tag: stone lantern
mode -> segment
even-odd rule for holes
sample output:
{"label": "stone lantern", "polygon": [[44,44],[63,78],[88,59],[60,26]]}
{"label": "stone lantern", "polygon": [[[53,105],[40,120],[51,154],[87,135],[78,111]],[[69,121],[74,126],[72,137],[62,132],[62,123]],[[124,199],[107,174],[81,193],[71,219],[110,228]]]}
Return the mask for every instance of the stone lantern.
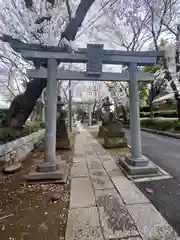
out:
{"label": "stone lantern", "polygon": [[66,124],[66,118],[67,114],[65,110],[63,110],[64,103],[62,102],[61,97],[58,96],[57,101],[57,119],[56,124],[57,122],[56,133],[56,149],[67,149],[67,150],[71,148],[70,134],[68,130],[68,128]]}
{"label": "stone lantern", "polygon": [[107,130],[108,125],[112,119],[111,108],[111,106],[114,104],[110,102],[109,97],[106,97],[103,102],[102,106],[103,118],[102,116],[103,120],[102,118],[102,124],[99,128],[98,137],[103,138],[105,135],[105,133]]}

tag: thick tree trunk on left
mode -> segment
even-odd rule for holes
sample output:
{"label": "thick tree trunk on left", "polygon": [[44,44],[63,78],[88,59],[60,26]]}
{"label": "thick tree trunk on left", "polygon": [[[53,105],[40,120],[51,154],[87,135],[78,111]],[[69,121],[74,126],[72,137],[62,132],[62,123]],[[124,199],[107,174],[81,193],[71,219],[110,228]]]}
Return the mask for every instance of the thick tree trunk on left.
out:
{"label": "thick tree trunk on left", "polygon": [[37,100],[41,94],[46,85],[46,81],[43,79],[36,79],[36,81],[32,81],[27,84],[27,88],[25,92],[23,94],[16,96],[12,102],[10,107],[6,115],[2,121],[2,125],[7,126],[14,127],[18,128],[23,126],[26,121],[31,113],[35,105]]}
{"label": "thick tree trunk on left", "polygon": [[[47,81],[43,79],[35,79],[28,83],[28,85],[26,91],[22,94],[14,98],[8,111],[5,117],[1,123],[5,126],[18,127],[22,127],[25,123],[32,111],[43,90],[46,86]],[[78,31],[81,26],[84,19],[88,11],[95,0],[81,0],[81,1],[77,9],[75,17],[71,19],[71,20],[65,30],[62,34],[62,38],[65,37],[68,41],[72,40],[73,41]],[[4,36],[4,41],[9,42],[11,41],[6,40],[7,36],[6,35],[6,39]],[[45,66],[43,65],[43,67],[47,67]],[[59,61],[58,64],[60,63]]]}

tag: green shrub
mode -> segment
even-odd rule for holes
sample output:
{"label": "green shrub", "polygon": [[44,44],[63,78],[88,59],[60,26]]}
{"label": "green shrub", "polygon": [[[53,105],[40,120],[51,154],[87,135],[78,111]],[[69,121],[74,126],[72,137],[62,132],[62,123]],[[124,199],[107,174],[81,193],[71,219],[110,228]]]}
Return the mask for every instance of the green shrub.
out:
{"label": "green shrub", "polygon": [[155,129],[161,131],[179,132],[180,132],[180,120],[176,119],[158,118],[145,118],[147,119],[142,119],[141,122],[141,126],[147,128]]}
{"label": "green shrub", "polygon": [[16,139],[30,134],[44,128],[44,123],[41,121],[27,121],[26,125],[23,128],[19,129],[12,128],[8,127],[0,127],[0,143],[2,144],[6,142],[12,141]]}
{"label": "green shrub", "polygon": [[[177,113],[176,110],[168,110],[164,111],[153,111],[155,119],[157,117],[171,118],[175,118],[177,117]],[[150,117],[150,112],[140,112],[140,118],[143,118]]]}
{"label": "green shrub", "polygon": [[154,112],[154,117],[158,117],[171,118],[176,118],[177,117],[177,113],[176,110],[168,110],[164,111],[158,111]]}

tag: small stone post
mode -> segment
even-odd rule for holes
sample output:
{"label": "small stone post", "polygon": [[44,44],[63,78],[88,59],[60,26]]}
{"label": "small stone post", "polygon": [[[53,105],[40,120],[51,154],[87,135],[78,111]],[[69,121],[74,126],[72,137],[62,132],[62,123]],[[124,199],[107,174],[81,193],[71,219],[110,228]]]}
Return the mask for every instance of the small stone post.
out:
{"label": "small stone post", "polygon": [[91,126],[92,125],[92,121],[91,110],[91,106],[92,108],[91,103],[88,103],[88,126]]}
{"label": "small stone post", "polygon": [[69,122],[68,121],[70,132],[72,132],[72,87],[71,80],[69,80],[69,94],[68,109],[68,120]]}

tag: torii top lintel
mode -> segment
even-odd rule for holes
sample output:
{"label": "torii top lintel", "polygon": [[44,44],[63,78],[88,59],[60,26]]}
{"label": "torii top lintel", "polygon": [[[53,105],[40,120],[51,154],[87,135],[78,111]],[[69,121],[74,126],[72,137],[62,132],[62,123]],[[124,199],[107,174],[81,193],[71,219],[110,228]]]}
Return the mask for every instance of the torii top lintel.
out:
{"label": "torii top lintel", "polygon": [[91,65],[90,69],[91,68],[96,66],[97,69],[100,69],[100,64],[106,64],[127,65],[130,63],[137,63],[137,65],[152,65],[157,62],[157,58],[164,56],[164,51],[137,51],[133,52],[129,51],[109,50],[103,49],[103,45],[99,44],[87,44],[87,48],[81,48],[76,52],[72,53],[68,52],[65,52],[63,48],[56,46],[44,46],[37,44],[21,44],[17,43],[17,44],[13,43],[12,46],[13,49],[21,54],[25,59],[35,61],[39,60],[42,61],[47,61],[47,59],[52,58],[56,59],[61,62],[80,63],[86,63]]}

